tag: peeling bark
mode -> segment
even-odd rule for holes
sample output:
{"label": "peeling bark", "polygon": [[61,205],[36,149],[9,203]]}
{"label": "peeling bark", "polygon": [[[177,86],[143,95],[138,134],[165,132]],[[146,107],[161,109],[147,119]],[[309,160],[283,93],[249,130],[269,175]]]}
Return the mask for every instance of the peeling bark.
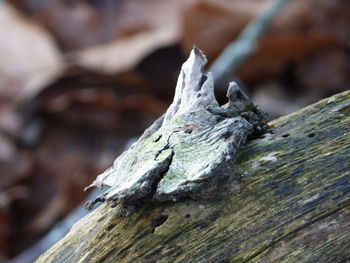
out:
{"label": "peeling bark", "polygon": [[204,55],[198,48],[194,48],[189,58],[182,67],[178,80],[175,92],[174,100],[163,117],[156,121],[132,147],[117,158],[112,167],[97,177],[90,187],[95,186],[99,187],[110,186],[108,190],[96,200],[88,203],[88,207],[92,207],[96,201],[105,201],[113,207],[119,204],[124,208],[124,214],[130,214],[134,209],[134,205],[143,204],[149,200],[166,201],[175,201],[189,197],[199,199],[212,197],[217,193],[220,183],[225,180],[232,171],[238,149],[244,144],[249,136],[260,134],[267,128],[267,115],[245,95],[235,83],[230,83],[227,94],[229,102],[221,108],[215,98],[213,78],[210,73],[205,74],[203,69],[207,61]]}

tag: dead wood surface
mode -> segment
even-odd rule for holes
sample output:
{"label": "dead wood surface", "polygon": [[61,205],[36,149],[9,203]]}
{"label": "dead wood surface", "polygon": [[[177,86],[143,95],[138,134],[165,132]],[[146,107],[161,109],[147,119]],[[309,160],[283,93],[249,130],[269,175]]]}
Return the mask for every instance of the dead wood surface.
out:
{"label": "dead wood surface", "polygon": [[187,61],[183,64],[175,90],[174,100],[164,115],[163,121],[158,120],[149,128],[144,133],[139,140],[117,158],[111,168],[100,174],[89,187],[111,187],[96,199],[87,203],[87,207],[91,209],[96,202],[105,201],[113,207],[119,204],[123,207],[123,214],[128,215],[134,211],[135,205],[155,200],[162,202],[180,200],[194,196],[198,199],[208,199],[216,194],[221,181],[230,176],[240,147],[245,144],[249,136],[255,138],[267,129],[268,115],[246,96],[235,82],[230,82],[227,93],[228,103],[220,107],[214,95],[214,84],[212,74],[204,72],[204,67],[207,62],[205,55],[198,48],[194,47]]}
{"label": "dead wood surface", "polygon": [[350,93],[347,91],[324,100],[294,113],[270,122],[275,127],[261,138],[250,142],[240,150],[233,179],[240,176],[240,183],[233,182],[223,185],[220,197],[211,201],[185,201],[176,203],[150,204],[128,217],[120,217],[117,209],[103,205],[95,210],[75,224],[70,233],[39,258],[36,262],[70,262],[74,263],[83,262],[348,262],[350,254]]}

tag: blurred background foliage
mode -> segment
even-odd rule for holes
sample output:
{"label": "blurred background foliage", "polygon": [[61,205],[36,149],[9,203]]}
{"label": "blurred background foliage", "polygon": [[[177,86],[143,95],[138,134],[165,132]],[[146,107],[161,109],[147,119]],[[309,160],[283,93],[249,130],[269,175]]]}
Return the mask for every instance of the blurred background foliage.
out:
{"label": "blurred background foliage", "polygon": [[[111,165],[116,156],[122,152],[130,139],[140,135],[153,120],[163,113],[171,101],[180,67],[194,44],[204,51],[210,64],[266,6],[268,0],[184,0],[168,1],[160,0],[2,0],[0,4],[0,203],[0,262],[6,262],[20,253],[30,249],[57,222],[68,215],[86,196],[83,190],[98,174]],[[287,114],[322,98],[348,89],[350,80],[350,2],[345,0],[293,0],[288,3],[275,18],[261,38],[255,52],[232,75],[273,118]],[[218,87],[217,96],[224,103],[225,88]]]}

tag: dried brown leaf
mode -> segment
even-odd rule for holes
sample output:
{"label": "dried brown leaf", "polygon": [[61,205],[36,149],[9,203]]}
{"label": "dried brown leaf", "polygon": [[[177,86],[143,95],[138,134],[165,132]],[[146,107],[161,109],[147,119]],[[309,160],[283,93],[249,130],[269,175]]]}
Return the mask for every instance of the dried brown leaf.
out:
{"label": "dried brown leaf", "polygon": [[113,74],[128,71],[132,69],[146,56],[160,47],[169,46],[178,41],[179,37],[179,27],[176,23],[162,26],[158,28],[115,41],[107,44],[94,47],[84,50],[73,55],[73,64],[90,69],[108,74]]}
{"label": "dried brown leaf", "polygon": [[11,100],[15,99],[22,99],[27,96],[30,96],[36,93],[59,75],[63,67],[61,57],[51,38],[44,29],[37,24],[23,18],[10,6],[2,2],[0,5],[0,21],[2,29],[0,31],[0,55],[1,59],[0,64],[0,97]]}

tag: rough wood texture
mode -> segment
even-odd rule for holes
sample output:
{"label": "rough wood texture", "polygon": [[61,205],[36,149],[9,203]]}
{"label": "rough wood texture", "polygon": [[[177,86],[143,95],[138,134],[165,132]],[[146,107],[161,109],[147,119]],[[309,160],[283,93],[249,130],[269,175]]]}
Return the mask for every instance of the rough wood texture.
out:
{"label": "rough wood texture", "polygon": [[142,205],[150,200],[165,201],[176,201],[187,197],[198,198],[209,198],[217,194],[220,183],[227,178],[232,172],[238,149],[246,142],[247,138],[266,130],[268,118],[266,114],[243,93],[235,82],[230,83],[227,94],[229,102],[220,107],[214,96],[214,82],[211,74],[204,73],[204,67],[207,62],[206,57],[198,48],[194,47],[188,60],[183,64],[176,87],[174,100],[166,112],[163,119],[156,121],[133,146],[118,157],[111,168],[99,176],[89,187],[95,186],[99,187],[110,186],[108,190],[94,201],[87,202],[88,209],[97,201],[105,201],[113,207],[119,204],[123,207],[123,214],[127,215],[134,211],[134,207]]}
{"label": "rough wood texture", "polygon": [[72,229],[69,234],[39,258],[38,263],[63,262],[232,262],[349,262],[350,252],[350,91],[337,95],[272,122],[275,127],[262,138],[251,142],[240,151],[233,177],[242,174],[240,184],[227,184],[223,187],[221,197],[211,201],[191,201],[176,203],[150,204],[128,217],[119,217],[117,209],[103,205],[78,222]]}

